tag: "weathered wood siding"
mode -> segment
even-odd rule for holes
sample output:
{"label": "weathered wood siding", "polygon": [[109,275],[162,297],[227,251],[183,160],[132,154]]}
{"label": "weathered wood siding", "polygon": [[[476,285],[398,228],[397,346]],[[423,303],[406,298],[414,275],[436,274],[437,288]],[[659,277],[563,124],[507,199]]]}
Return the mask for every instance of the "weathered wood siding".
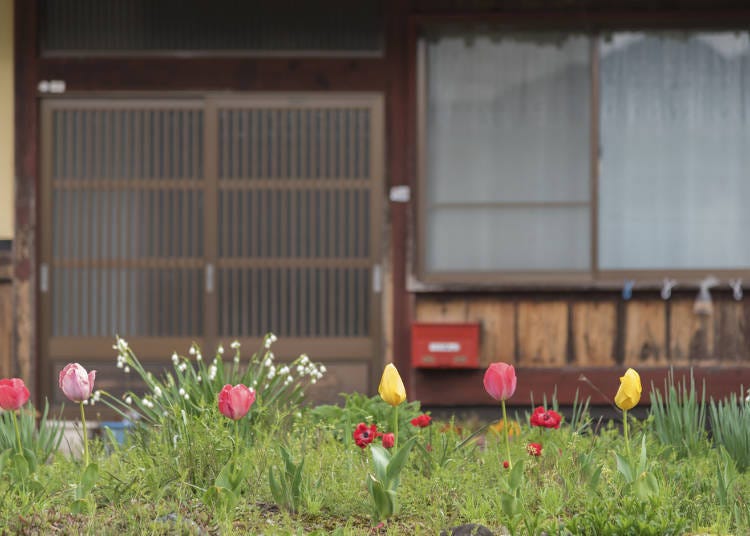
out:
{"label": "weathered wood siding", "polygon": [[522,367],[554,368],[565,367],[599,367],[618,366],[651,367],[717,365],[735,366],[744,363],[750,364],[750,305],[747,300],[735,301],[729,293],[713,292],[713,313],[706,315],[696,314],[693,310],[693,294],[677,295],[667,302],[656,296],[635,296],[629,301],[622,300],[619,294],[590,298],[583,294],[557,295],[547,298],[538,294],[525,296],[481,295],[418,295],[416,299],[416,322],[478,322],[482,325],[480,364],[486,365],[493,361],[506,361]]}
{"label": "weathered wood siding", "polygon": [[12,339],[14,316],[13,318],[12,297],[12,283],[10,277],[10,265],[3,265],[3,259],[0,257],[0,377],[9,377],[14,375],[12,356]]}

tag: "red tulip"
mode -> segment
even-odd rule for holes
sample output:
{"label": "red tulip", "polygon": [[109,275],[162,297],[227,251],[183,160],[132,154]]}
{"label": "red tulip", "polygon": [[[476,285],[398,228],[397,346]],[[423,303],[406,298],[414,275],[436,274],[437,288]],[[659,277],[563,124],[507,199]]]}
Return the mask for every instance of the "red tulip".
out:
{"label": "red tulip", "polygon": [[256,397],[255,391],[242,384],[239,384],[233,387],[227,383],[222,389],[218,396],[218,403],[219,411],[225,416],[231,419],[236,420],[240,419],[247,414]]}
{"label": "red tulip", "polygon": [[515,393],[517,379],[513,366],[502,362],[491,363],[484,376],[484,387],[490,396],[497,400],[502,401],[509,399]]}
{"label": "red tulip", "polygon": [[384,448],[392,448],[394,445],[395,441],[395,437],[393,433],[385,433],[382,437],[382,444]]}
{"label": "red tulip", "polygon": [[13,411],[18,409],[28,401],[30,394],[23,380],[18,378],[6,379],[0,379],[0,409]]}
{"label": "red tulip", "polygon": [[93,393],[96,371],[91,371],[89,374],[84,367],[77,363],[71,363],[66,365],[59,375],[59,386],[67,398],[74,402],[82,402],[89,399]]}

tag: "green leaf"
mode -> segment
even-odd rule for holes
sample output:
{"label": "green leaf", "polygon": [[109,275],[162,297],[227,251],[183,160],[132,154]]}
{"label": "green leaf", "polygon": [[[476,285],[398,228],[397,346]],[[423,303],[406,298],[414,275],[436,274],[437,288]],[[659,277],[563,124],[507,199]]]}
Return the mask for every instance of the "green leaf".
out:
{"label": "green leaf", "polygon": [[647,463],[646,442],[646,438],[645,433],[642,438],[642,442],[639,460],[638,473],[641,474],[645,472],[647,468]]}
{"label": "green leaf", "polygon": [[392,495],[388,493],[383,483],[375,478],[375,476],[370,473],[368,475],[368,489],[373,499],[375,509],[376,517],[378,521],[388,518],[394,513],[394,504],[392,499]]}
{"label": "green leaf", "polygon": [[74,514],[85,514],[89,513],[90,508],[89,501],[80,497],[79,499],[75,500],[71,505],[71,512]]}
{"label": "green leaf", "polygon": [[394,455],[388,464],[386,473],[387,479],[387,488],[392,489],[389,483],[397,481],[400,473],[408,457],[410,452],[416,441],[416,437],[413,437],[401,446]]}
{"label": "green leaf", "polygon": [[0,454],[0,474],[2,474],[4,468],[13,453],[13,449],[12,448],[8,448]]}
{"label": "green leaf", "polygon": [[93,488],[98,478],[98,464],[91,462],[86,468],[82,476],[79,488],[80,494],[78,498],[82,498],[89,494]]}
{"label": "green leaf", "polygon": [[587,485],[590,491],[595,491],[598,486],[600,479],[602,470],[602,466],[598,466],[591,474],[588,480]]}
{"label": "green leaf", "polygon": [[23,455],[28,463],[29,471],[32,473],[36,472],[37,468],[37,460],[36,456],[33,451],[28,448],[23,448]]}
{"label": "green leaf", "polygon": [[622,457],[619,453],[615,453],[616,457],[617,467],[618,471],[623,475],[627,483],[632,483],[634,480],[633,473],[629,463],[626,459]]}
{"label": "green leaf", "polygon": [[29,468],[28,463],[24,456],[20,454],[15,454],[12,456],[15,477],[18,481],[22,481],[26,479],[29,474]]}
{"label": "green leaf", "polygon": [[523,480],[523,462],[519,460],[513,467],[510,474],[509,483],[511,490],[515,490],[519,488]]}
{"label": "green leaf", "polygon": [[383,482],[387,482],[387,475],[388,465],[391,459],[390,455],[385,448],[379,445],[370,445],[370,448],[372,455],[376,478]]}
{"label": "green leaf", "polygon": [[502,492],[501,497],[501,505],[504,513],[509,517],[513,517],[517,513],[518,509],[518,502],[516,497],[512,494],[506,492]]}
{"label": "green leaf", "polygon": [[283,507],[285,502],[285,497],[281,486],[276,478],[274,474],[274,467],[269,467],[269,483],[272,494],[277,504]]}

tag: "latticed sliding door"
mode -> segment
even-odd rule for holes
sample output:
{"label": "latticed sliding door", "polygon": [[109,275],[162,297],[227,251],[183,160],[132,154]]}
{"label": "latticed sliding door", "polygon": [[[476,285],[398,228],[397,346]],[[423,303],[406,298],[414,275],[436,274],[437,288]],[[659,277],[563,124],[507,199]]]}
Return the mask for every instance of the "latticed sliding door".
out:
{"label": "latticed sliding door", "polygon": [[368,389],[373,360],[377,358],[378,306],[372,283],[380,253],[379,241],[382,177],[382,106],[379,97],[298,95],[292,98],[248,96],[185,99],[71,98],[45,100],[42,110],[42,198],[43,230],[41,286],[43,379],[51,394],[55,375],[64,363],[74,359],[99,370],[99,387],[115,392],[130,387],[128,377],[116,370],[112,342],[116,332],[125,337],[155,372],[168,363],[172,351],[185,352],[193,340],[209,348],[238,339],[252,350],[268,330],[280,336],[277,354],[287,358],[303,351],[329,363],[331,390]]}

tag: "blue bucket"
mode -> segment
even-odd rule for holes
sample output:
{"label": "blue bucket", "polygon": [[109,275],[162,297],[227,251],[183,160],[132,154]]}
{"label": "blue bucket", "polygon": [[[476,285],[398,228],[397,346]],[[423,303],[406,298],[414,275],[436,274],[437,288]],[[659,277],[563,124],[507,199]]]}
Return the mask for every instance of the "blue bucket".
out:
{"label": "blue bucket", "polygon": [[126,421],[104,421],[99,424],[103,428],[108,428],[112,433],[116,441],[121,445],[123,444],[125,439],[125,435],[128,429],[133,427],[133,423],[129,421],[125,420]]}

